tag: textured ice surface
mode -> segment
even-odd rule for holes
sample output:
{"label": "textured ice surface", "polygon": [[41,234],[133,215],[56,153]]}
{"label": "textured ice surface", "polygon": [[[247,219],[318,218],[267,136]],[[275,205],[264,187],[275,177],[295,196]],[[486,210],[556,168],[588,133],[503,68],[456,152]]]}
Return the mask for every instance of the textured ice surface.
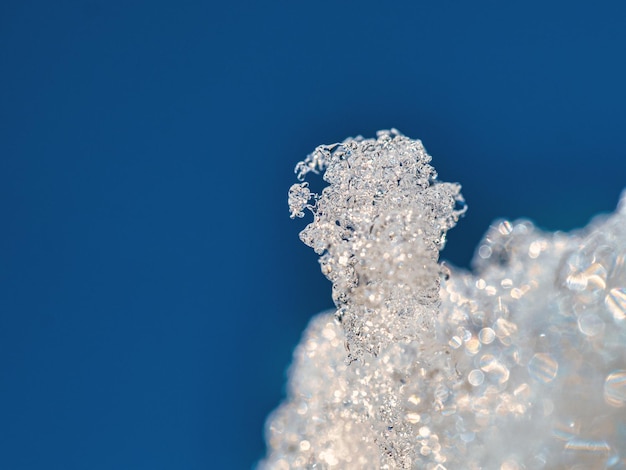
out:
{"label": "textured ice surface", "polygon": [[626,469],[626,212],[624,198],[615,214],[596,219],[585,229],[570,234],[541,232],[528,221],[496,221],[477,248],[473,273],[443,267],[436,262],[447,232],[465,209],[458,185],[439,182],[422,145],[394,131],[384,132],[375,139],[349,139],[340,144],[320,147],[295,169],[302,182],[309,172],[322,173],[328,185],[320,195],[311,193],[306,182],[294,185],[288,194],[292,218],[310,209],[314,219],[300,235],[319,255],[323,273],[332,281],[336,311],[317,316],[311,322],[295,352],[285,402],[269,417],[266,432],[268,454],[260,464],[261,469],[545,469]]}

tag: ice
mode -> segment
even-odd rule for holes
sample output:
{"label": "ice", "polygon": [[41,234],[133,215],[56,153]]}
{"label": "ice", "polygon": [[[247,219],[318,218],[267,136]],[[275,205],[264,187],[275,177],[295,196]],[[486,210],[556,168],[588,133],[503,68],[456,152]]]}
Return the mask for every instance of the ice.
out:
{"label": "ice", "polygon": [[[473,273],[440,265],[437,260],[447,232],[465,211],[459,185],[440,182],[421,143],[392,130],[379,132],[376,139],[353,138],[331,146],[321,146],[295,168],[300,181],[288,192],[291,217],[302,217],[307,209],[314,217],[300,238],[319,254],[323,274],[332,282],[336,310],[313,318],[293,356],[286,400],[266,421],[267,457],[258,466],[262,469],[547,469],[626,468],[626,197],[613,215],[595,219],[587,228],[569,234],[543,232],[527,220],[494,222],[477,248]],[[304,179],[320,172],[328,185],[320,194],[312,193]]]}

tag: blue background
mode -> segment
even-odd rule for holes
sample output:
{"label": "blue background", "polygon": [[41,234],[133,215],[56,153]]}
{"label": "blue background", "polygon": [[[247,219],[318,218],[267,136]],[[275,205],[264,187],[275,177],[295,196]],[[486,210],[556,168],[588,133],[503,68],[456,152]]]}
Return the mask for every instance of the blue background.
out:
{"label": "blue background", "polygon": [[626,181],[626,60],[626,8],[623,2],[542,1],[270,2],[57,1],[7,0],[0,8],[0,469],[246,469],[263,454],[263,421],[283,395],[286,365],[310,316],[330,306],[330,286],[320,273],[314,254],[297,239],[306,221],[290,221],[285,200],[295,164],[317,145],[394,126],[425,144],[443,181],[461,181],[470,212],[451,233],[444,257],[466,267],[479,240],[493,218],[528,216],[547,229],[568,229],[585,224],[594,213],[612,210]]}

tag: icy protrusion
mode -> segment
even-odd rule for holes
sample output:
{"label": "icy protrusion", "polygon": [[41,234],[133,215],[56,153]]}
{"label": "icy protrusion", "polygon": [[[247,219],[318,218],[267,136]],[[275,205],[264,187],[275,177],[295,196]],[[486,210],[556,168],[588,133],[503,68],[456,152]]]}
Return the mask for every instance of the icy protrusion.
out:
{"label": "icy protrusion", "polygon": [[[458,184],[440,183],[420,140],[414,141],[394,130],[378,132],[378,139],[349,139],[340,144],[319,147],[295,168],[300,181],[310,172],[324,172],[323,178],[329,184],[320,195],[310,193],[306,182],[293,185],[289,193],[289,204],[292,216],[302,216],[305,207],[311,210],[315,219],[301,232],[301,239],[319,254],[322,271],[333,284],[333,298],[337,307],[337,316],[345,330],[350,359],[359,358],[364,350],[375,355],[389,343],[400,340],[409,341],[432,337],[433,320],[438,298],[439,276],[438,255],[444,244],[446,231],[453,226],[465,209]],[[314,205],[307,204],[310,199],[316,200]]]}

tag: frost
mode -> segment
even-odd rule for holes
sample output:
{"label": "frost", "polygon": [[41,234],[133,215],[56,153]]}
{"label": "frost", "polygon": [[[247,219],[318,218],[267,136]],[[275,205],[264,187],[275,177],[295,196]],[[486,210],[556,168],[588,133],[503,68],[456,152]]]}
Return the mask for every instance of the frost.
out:
{"label": "frost", "polygon": [[[337,316],[345,331],[350,360],[361,357],[363,350],[375,355],[390,343],[402,340],[425,340],[432,337],[433,320],[438,301],[439,275],[438,255],[445,242],[445,232],[453,226],[465,209],[454,209],[463,203],[458,184],[440,183],[421,142],[412,140],[394,130],[379,132],[377,139],[349,139],[341,144],[319,147],[295,168],[300,181],[310,172],[324,171],[324,180],[329,184],[320,195],[310,193],[305,183],[293,185],[289,192],[289,204],[292,216],[300,217],[305,206],[313,213],[314,220],[301,234],[301,240],[319,254],[323,273],[333,284],[333,298],[337,307]],[[315,199],[315,205],[306,205],[311,198]]]}
{"label": "frost", "polygon": [[[285,402],[268,418],[266,436],[269,451],[260,469],[520,469],[626,468],[626,196],[615,214],[594,220],[586,229],[568,234],[542,232],[527,220],[494,222],[475,252],[474,273],[441,267],[437,259],[448,229],[452,228],[465,209],[459,185],[439,182],[421,143],[393,131],[381,131],[376,139],[351,138],[340,144],[319,147],[295,168],[300,182],[288,192],[291,217],[302,217],[307,209],[314,217],[300,237],[319,254],[322,271],[332,283],[336,311],[314,317],[295,352]],[[304,180],[310,173],[321,174],[329,185],[319,194],[312,193]]]}

